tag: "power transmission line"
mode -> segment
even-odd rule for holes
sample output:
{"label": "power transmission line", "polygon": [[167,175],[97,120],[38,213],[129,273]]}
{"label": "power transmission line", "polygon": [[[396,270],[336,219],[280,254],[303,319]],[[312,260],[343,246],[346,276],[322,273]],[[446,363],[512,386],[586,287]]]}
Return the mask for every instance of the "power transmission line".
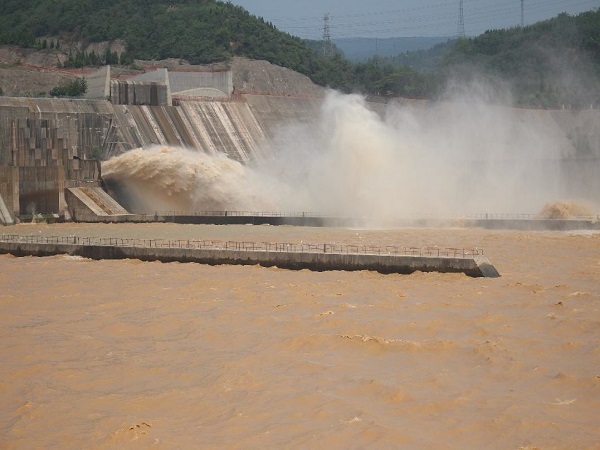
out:
{"label": "power transmission line", "polygon": [[[336,38],[377,36],[382,38],[382,33],[409,37],[411,32],[423,36],[422,30],[435,30],[436,34],[450,36],[459,34],[456,21],[452,27],[452,15],[447,13],[456,7],[456,0],[451,0],[454,7],[448,2],[441,1],[420,7],[340,15],[335,14],[335,23],[330,23],[330,31]],[[477,2],[468,2],[468,8],[463,11],[463,20],[468,22],[470,32],[477,34],[489,29],[506,28],[513,26],[525,25],[524,1],[522,11],[512,2],[499,2],[490,7]],[[575,14],[598,5],[598,0],[569,0],[569,9],[565,10],[565,0],[527,0],[527,15],[530,20],[541,20],[552,17],[561,12],[570,11]],[[318,39],[323,35],[323,22],[318,26],[315,16],[307,17],[282,18],[277,25],[283,30]],[[322,21],[323,16],[317,20]]]}

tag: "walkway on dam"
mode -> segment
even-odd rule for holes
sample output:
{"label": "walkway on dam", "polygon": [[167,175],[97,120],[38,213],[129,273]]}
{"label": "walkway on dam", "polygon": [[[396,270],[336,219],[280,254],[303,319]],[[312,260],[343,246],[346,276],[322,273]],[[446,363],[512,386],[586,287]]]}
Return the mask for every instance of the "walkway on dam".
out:
{"label": "walkway on dam", "polygon": [[483,255],[483,249],[446,248],[432,247],[423,248],[411,247],[327,244],[219,241],[205,240],[181,240],[102,238],[71,236],[37,236],[1,235],[0,240],[0,254],[7,253],[17,256],[47,256],[66,254],[94,259],[138,259],[143,261],[182,262],[194,262],[211,265],[230,264],[273,266],[295,270],[307,269],[316,271],[339,270],[351,271],[360,270],[370,270],[382,273],[395,273],[408,274],[418,271],[427,272],[462,273],[474,277],[498,277],[499,273]]}

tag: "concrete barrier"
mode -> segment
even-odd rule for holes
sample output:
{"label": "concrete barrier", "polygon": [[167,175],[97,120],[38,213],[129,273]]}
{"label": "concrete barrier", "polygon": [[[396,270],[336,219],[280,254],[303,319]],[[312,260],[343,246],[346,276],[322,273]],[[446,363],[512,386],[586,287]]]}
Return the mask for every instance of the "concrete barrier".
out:
{"label": "concrete barrier", "polygon": [[387,254],[372,254],[332,253],[312,251],[303,252],[285,251],[242,250],[159,247],[81,244],[78,237],[72,237],[73,243],[57,243],[22,242],[0,239],[0,254],[11,254],[15,256],[49,256],[65,254],[98,260],[105,259],[137,259],[143,261],[182,262],[192,262],[210,265],[259,265],[267,267],[275,266],[286,269],[297,270],[307,269],[317,271],[343,270],[348,271],[369,270],[387,274],[391,273],[408,274],[418,271],[426,272],[463,273],[472,277],[499,277],[500,275],[488,259],[480,255],[459,257],[423,256],[402,256]]}

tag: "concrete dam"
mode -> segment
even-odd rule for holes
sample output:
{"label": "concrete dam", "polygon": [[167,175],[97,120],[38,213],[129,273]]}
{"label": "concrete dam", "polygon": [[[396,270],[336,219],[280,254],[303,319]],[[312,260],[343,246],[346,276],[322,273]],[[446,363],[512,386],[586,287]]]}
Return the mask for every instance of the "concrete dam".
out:
{"label": "concrete dam", "polygon": [[[237,89],[235,73],[227,72],[215,74],[172,74],[164,69],[143,75],[136,81],[111,80],[107,70],[89,78],[90,99],[13,98],[0,96],[0,222],[7,224],[19,217],[35,214],[51,214],[68,219],[91,220],[98,216],[108,219],[128,214],[100,188],[101,162],[136,148],[163,145],[193,149],[208,155],[225,155],[231,160],[247,164],[267,158],[282,145],[278,137],[283,126],[309,125],[302,132],[319,127],[324,120],[338,120],[339,111],[323,111],[324,91],[313,91],[307,95],[283,92],[279,89],[257,93]],[[569,193],[595,199],[600,192],[598,165],[600,158],[600,112],[596,110],[577,111],[511,110],[510,114],[517,116],[505,134],[526,134],[528,128],[534,128],[550,142],[556,143],[563,155],[531,156],[538,166],[548,165],[548,173],[561,172],[561,177],[569,181]],[[434,123],[442,122],[428,102],[397,99],[366,99],[367,108],[378,115],[386,125],[394,120],[399,111],[409,110],[415,122]],[[511,142],[501,142],[503,137],[472,136],[468,144],[492,152],[496,146],[515,147]],[[503,177],[508,177],[515,164],[509,159],[495,161],[492,154],[490,160],[471,165],[471,173],[487,166],[503,167]],[[478,177],[470,177],[462,183],[473,192]],[[367,136],[363,145],[378,149],[380,142]],[[521,122],[532,124],[513,133],[510,128]],[[423,124],[420,136],[426,138],[430,133]],[[343,143],[345,138],[332,134],[331,141],[338,140]],[[388,104],[395,105],[394,113],[387,113]],[[331,172],[347,164],[343,160]],[[209,83],[198,87],[205,78]],[[527,137],[532,144],[538,139]],[[492,146],[486,139],[495,140]],[[342,145],[353,145],[352,140]],[[458,154],[463,159],[470,155]]]}
{"label": "concrete dam", "polygon": [[115,105],[106,100],[35,99],[0,97],[0,194],[4,213],[13,217],[34,213],[55,213],[61,215],[66,211],[65,190],[98,181],[99,172],[96,160],[104,160],[132,149],[154,145],[166,145],[198,149],[210,154],[224,153],[231,159],[246,163],[254,159],[260,159],[269,145],[268,134],[280,120],[294,115],[301,120],[310,120],[309,112],[318,109],[318,101],[314,99],[295,99],[294,103],[304,106],[291,114],[285,104],[287,99],[267,99],[247,95],[243,100],[233,101],[211,100],[178,100],[175,106]]}

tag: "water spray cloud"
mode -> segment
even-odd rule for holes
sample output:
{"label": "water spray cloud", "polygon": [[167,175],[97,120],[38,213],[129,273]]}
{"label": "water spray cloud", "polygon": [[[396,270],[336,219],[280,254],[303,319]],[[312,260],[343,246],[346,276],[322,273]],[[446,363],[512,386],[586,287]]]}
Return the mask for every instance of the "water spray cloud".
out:
{"label": "water spray cloud", "polygon": [[269,157],[245,166],[224,156],[210,156],[199,151],[159,147],[129,152],[105,163],[105,177],[123,182],[146,210],[235,210],[309,211],[361,218],[378,225],[409,217],[455,216],[479,212],[505,212],[514,213],[538,211],[548,202],[586,194],[573,189],[569,179],[573,171],[565,171],[564,159],[574,148],[563,128],[557,125],[553,112],[518,110],[501,106],[492,106],[479,95],[462,96],[458,99],[449,98],[434,104],[414,103],[390,105],[383,115],[373,112],[362,97],[330,92],[323,103],[318,120],[309,124],[285,124],[272,138],[272,150]]}

